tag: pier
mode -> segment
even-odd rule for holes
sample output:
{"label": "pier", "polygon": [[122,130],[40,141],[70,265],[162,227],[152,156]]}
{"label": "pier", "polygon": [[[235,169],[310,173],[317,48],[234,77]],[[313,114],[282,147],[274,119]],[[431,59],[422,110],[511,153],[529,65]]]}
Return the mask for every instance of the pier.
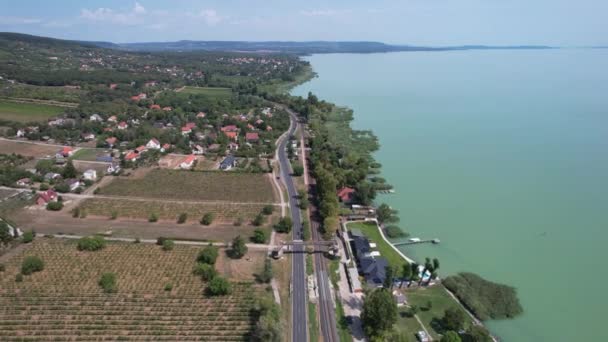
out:
{"label": "pier", "polygon": [[439,244],[440,242],[440,240],[436,238],[434,239],[429,239],[423,240],[415,238],[413,238],[407,241],[403,242],[401,242],[393,243],[394,246],[412,245],[417,244],[430,243],[435,244]]}

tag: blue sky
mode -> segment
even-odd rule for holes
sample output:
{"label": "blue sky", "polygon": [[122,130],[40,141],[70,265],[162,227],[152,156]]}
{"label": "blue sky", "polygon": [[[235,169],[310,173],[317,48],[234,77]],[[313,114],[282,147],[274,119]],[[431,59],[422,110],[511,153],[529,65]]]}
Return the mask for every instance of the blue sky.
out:
{"label": "blue sky", "polygon": [[372,40],[393,43],[431,46],[473,44],[505,45],[514,44],[541,44],[565,46],[608,45],[608,1],[604,0],[392,0],[345,1],[235,0],[210,1],[170,0],[110,0],[106,1],[84,0],[77,1],[69,0],[36,1],[30,0],[0,0],[0,31],[21,32],[61,38],[118,42],[192,40]]}

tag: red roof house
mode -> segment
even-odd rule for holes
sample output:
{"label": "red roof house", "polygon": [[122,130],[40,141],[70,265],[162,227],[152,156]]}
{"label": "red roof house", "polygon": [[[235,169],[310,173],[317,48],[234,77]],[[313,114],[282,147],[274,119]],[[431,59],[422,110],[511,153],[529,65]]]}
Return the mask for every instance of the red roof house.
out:
{"label": "red roof house", "polygon": [[351,188],[347,187],[344,187],[339,190],[338,189],[337,195],[339,198],[341,202],[346,203],[350,202],[354,199],[355,190]]}
{"label": "red roof house", "polygon": [[185,169],[190,169],[193,165],[194,161],[196,160],[196,156],[192,154],[188,156],[180,163],[180,168]]}
{"label": "red roof house", "polygon": [[57,194],[54,190],[50,189],[48,190],[43,192],[39,192],[38,195],[36,202],[39,205],[44,205],[51,201],[55,200],[57,198]]}
{"label": "red roof house", "polygon": [[64,157],[70,157],[74,152],[74,150],[70,147],[66,146],[62,148],[63,149],[59,151],[59,155],[60,154]]}
{"label": "red roof house", "polygon": [[128,126],[128,125],[125,121],[121,121],[118,125],[118,129],[123,130],[127,128]]}
{"label": "red roof house", "polygon": [[250,132],[246,133],[246,140],[249,142],[258,142],[259,140],[259,134],[256,132]]}
{"label": "red roof house", "polygon": [[141,153],[145,151],[146,151],[146,146],[142,145],[138,147],[134,150],[138,152],[136,153]]}
{"label": "red roof house", "polygon": [[198,113],[196,117],[199,118],[205,118],[206,114],[206,113],[201,111],[201,112]]}
{"label": "red roof house", "polygon": [[160,105],[156,104],[153,104],[148,107],[152,110],[159,110],[161,109]]}
{"label": "red roof house", "polygon": [[221,128],[222,133],[223,132],[237,132],[238,130],[237,126],[235,125],[228,125]]}
{"label": "red roof house", "polygon": [[236,141],[237,137],[237,132],[233,131],[225,131],[224,134],[230,139],[235,139]]}
{"label": "red roof house", "polygon": [[164,111],[172,111],[172,107],[168,106],[164,107],[161,109]]}
{"label": "red roof house", "polygon": [[105,142],[110,146],[114,146],[116,144],[117,140],[117,138],[115,137],[110,137],[106,139],[105,138]]}
{"label": "red roof house", "polygon": [[139,158],[139,154],[135,152],[131,151],[130,152],[129,151],[125,157],[125,160],[128,161],[135,161]]}

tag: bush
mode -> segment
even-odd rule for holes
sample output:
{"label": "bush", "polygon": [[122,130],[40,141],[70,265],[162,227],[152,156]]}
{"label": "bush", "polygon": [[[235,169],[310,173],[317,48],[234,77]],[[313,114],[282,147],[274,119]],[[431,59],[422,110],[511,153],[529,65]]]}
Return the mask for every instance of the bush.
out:
{"label": "bush", "polygon": [[270,259],[266,258],[264,264],[264,268],[261,274],[257,276],[258,281],[259,281],[263,283],[270,283],[270,282],[273,277],[273,271],[271,261]]}
{"label": "bush", "polygon": [[110,219],[113,220],[117,219],[118,217],[118,212],[115,210],[114,209],[111,213]]}
{"label": "bush", "polygon": [[162,248],[164,251],[168,251],[173,250],[174,246],[174,241],[169,239],[165,239],[162,244]]}
{"label": "bush", "polygon": [[69,185],[65,183],[60,183],[62,184],[57,184],[55,187],[55,191],[57,191],[59,193],[67,193],[71,190],[70,189]]}
{"label": "bush", "polygon": [[274,227],[277,232],[284,233],[290,233],[292,229],[292,225],[293,225],[291,218],[287,217],[282,217],[279,221]]}
{"label": "bush", "polygon": [[408,234],[406,233],[397,226],[392,225],[390,226],[386,226],[385,229],[386,235],[390,238],[399,238],[408,236]]}
{"label": "bush", "polygon": [[303,175],[304,171],[303,166],[298,164],[297,165],[293,165],[293,176],[294,176],[298,177]]}
{"label": "bush", "polygon": [[23,280],[23,275],[20,273],[18,273],[15,278],[15,281],[18,282],[22,282]]}
{"label": "bush", "polygon": [[166,291],[172,291],[173,287],[174,286],[170,283],[166,283],[168,284],[165,284],[164,289]]}
{"label": "bush", "polygon": [[46,209],[52,211],[60,211],[63,207],[63,203],[59,201],[55,202],[51,202],[47,203]]}
{"label": "bush", "polygon": [[265,243],[267,238],[266,235],[265,231],[260,229],[255,229],[252,237],[252,241],[255,243],[261,244]]}
{"label": "bush", "polygon": [[0,264],[0,272],[4,272],[5,270],[5,265],[4,264]]}
{"label": "bush", "polygon": [[239,259],[241,258],[247,253],[248,249],[243,238],[239,235],[233,239],[230,251],[229,252],[229,256],[233,258]]}
{"label": "bush", "polygon": [[35,272],[43,271],[44,267],[44,263],[39,257],[33,256],[27,256],[22,263],[21,272],[24,275],[29,275]]}
{"label": "bush", "polygon": [[78,240],[77,248],[81,251],[96,251],[104,248],[106,243],[105,239],[103,237],[99,236],[92,236],[90,237],[84,237]]}
{"label": "bush", "polygon": [[185,223],[187,220],[187,213],[182,213],[178,216],[177,223],[180,224]]}
{"label": "bush", "polygon": [[22,242],[25,243],[29,243],[33,241],[35,236],[35,232],[32,230],[31,230],[24,232],[24,234],[22,236]]}
{"label": "bush", "polygon": [[164,242],[167,238],[163,237],[158,237],[156,243],[157,245],[162,246]]}
{"label": "bush", "polygon": [[49,185],[45,183],[41,183],[39,187],[40,192],[41,191],[45,191],[49,189]]}
{"label": "bush", "polygon": [[157,222],[158,220],[158,214],[154,213],[151,213],[149,216],[148,221],[151,222]]}
{"label": "bush", "polygon": [[299,205],[300,209],[307,209],[309,205],[308,193],[307,192],[303,190],[299,190],[298,193],[299,201]]}
{"label": "bush", "polygon": [[202,280],[206,281],[210,281],[211,280],[217,276],[217,272],[213,265],[202,263],[197,263],[197,265],[196,265],[193,273],[197,275],[201,276]]}
{"label": "bush", "polygon": [[220,276],[215,276],[209,283],[207,289],[207,293],[212,296],[227,295],[231,293],[231,286],[230,282],[226,279]]}
{"label": "bush", "polygon": [[262,214],[267,215],[271,215],[273,213],[274,209],[275,208],[271,205],[265,205],[262,210]]}
{"label": "bush", "polygon": [[264,223],[265,219],[264,215],[260,213],[260,214],[257,215],[252,222],[252,225],[256,226],[260,226]]}
{"label": "bush", "polygon": [[520,304],[515,288],[509,286],[488,281],[473,273],[459,273],[456,275],[447,277],[443,280],[443,284],[451,291],[481,320],[512,318],[522,313],[523,309]]}
{"label": "bush", "polygon": [[200,221],[201,224],[204,225],[209,225],[213,222],[214,218],[214,214],[212,213],[208,213],[204,214]]}
{"label": "bush", "polygon": [[218,248],[210,244],[204,248],[199,253],[197,257],[197,261],[203,263],[211,265],[214,265],[217,259],[219,252],[218,253]]}
{"label": "bush", "polygon": [[104,273],[101,277],[98,283],[104,291],[104,292],[109,293],[113,293],[117,292],[116,275],[113,273]]}

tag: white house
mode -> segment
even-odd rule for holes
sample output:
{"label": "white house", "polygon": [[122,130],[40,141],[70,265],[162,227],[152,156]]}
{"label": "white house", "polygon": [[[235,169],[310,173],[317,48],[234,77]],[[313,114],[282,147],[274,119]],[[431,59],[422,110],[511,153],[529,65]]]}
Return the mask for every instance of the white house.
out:
{"label": "white house", "polygon": [[158,150],[161,149],[161,146],[159,141],[155,138],[153,138],[144,146],[149,149],[154,149]]}
{"label": "white house", "polygon": [[26,133],[25,130],[21,129],[19,129],[18,131],[17,129],[16,137],[24,137]]}
{"label": "white house", "polygon": [[97,179],[97,174],[96,170],[90,169],[88,170],[87,170],[83,173],[83,177],[85,180],[89,180],[94,181]]}
{"label": "white house", "polygon": [[102,122],[103,120],[103,118],[98,114],[92,114],[89,119],[91,121]]}
{"label": "white house", "polygon": [[194,145],[192,149],[192,154],[199,155],[205,154],[204,153],[204,149],[203,147],[199,145]]}
{"label": "white house", "polygon": [[107,169],[107,173],[110,174],[115,174],[119,172],[120,170],[120,165],[118,164],[110,164]]}
{"label": "white house", "polygon": [[68,184],[70,191],[74,191],[78,188],[82,186],[82,183],[78,180],[74,179],[70,179],[65,182]]}
{"label": "white house", "polygon": [[196,160],[196,156],[194,155],[188,155],[180,164],[180,168],[183,169],[188,169],[192,168],[193,165],[195,160]]}

